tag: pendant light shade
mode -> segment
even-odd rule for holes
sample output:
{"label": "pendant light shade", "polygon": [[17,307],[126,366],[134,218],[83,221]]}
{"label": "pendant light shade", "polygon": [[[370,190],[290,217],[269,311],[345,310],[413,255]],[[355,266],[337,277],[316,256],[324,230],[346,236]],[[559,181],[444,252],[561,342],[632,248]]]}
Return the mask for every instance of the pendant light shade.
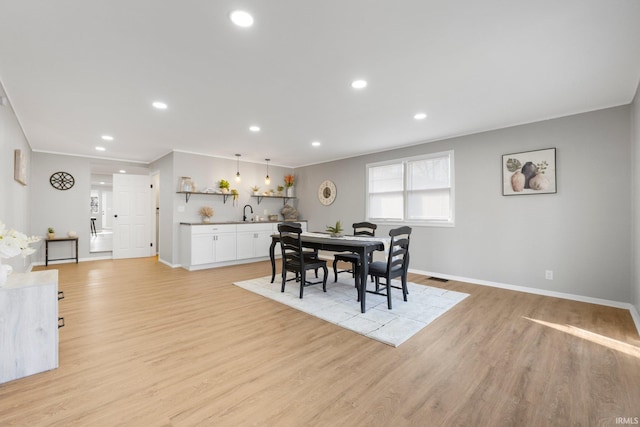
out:
{"label": "pendant light shade", "polygon": [[270,181],[269,170],[269,164],[270,158],[269,160],[268,158],[264,160],[267,162],[267,171],[265,179],[265,184],[270,184],[271,180]]}
{"label": "pendant light shade", "polygon": [[237,171],[235,179],[236,182],[240,182],[241,180],[241,176],[239,170],[239,159],[241,155],[242,154],[235,154],[235,155],[237,158]]}

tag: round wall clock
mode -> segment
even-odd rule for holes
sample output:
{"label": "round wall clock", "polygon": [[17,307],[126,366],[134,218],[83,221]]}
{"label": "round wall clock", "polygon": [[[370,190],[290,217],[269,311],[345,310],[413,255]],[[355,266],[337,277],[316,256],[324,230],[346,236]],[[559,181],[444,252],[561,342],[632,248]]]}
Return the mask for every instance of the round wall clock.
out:
{"label": "round wall clock", "polygon": [[75,183],[74,177],[70,174],[66,172],[56,172],[51,175],[50,180],[50,184],[55,188],[59,190],[67,190],[73,187]]}
{"label": "round wall clock", "polygon": [[320,184],[318,191],[318,198],[320,202],[324,205],[329,205],[333,203],[336,197],[337,193],[336,187],[334,183],[330,180],[326,180]]}

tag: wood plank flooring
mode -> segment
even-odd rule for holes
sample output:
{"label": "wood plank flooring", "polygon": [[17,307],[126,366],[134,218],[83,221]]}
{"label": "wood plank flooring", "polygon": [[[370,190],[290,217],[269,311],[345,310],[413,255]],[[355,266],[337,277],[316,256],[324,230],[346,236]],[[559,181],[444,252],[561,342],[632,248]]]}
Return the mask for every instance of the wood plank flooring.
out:
{"label": "wood plank flooring", "polygon": [[410,281],[468,293],[469,297],[399,347],[393,348],[236,287],[232,282],[271,274],[268,262],[193,272],[170,268],[151,258],[128,260],[98,261],[48,266],[59,270],[60,287],[67,297],[59,304],[67,325],[60,330],[60,368],[0,385],[0,426],[242,426],[246,425],[319,426],[489,426],[618,425],[617,417],[640,417],[640,339],[626,310],[456,282],[440,283],[412,273]]}

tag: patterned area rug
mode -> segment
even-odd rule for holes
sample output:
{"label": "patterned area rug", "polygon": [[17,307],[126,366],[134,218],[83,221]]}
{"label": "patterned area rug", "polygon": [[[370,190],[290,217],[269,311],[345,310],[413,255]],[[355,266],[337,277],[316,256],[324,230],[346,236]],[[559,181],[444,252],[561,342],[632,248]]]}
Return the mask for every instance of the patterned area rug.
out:
{"label": "patterned area rug", "polygon": [[[327,292],[323,293],[321,284],[304,288],[304,299],[299,299],[299,285],[293,281],[287,282],[284,294],[280,292],[281,280],[279,276],[270,284],[270,276],[233,283],[237,286],[279,302],[309,314],[389,345],[397,347],[469,295],[467,294],[408,282],[408,302],[402,300],[402,290],[392,289],[392,310],[388,310],[386,297],[374,294],[367,294],[366,300],[367,312],[363,314],[360,310],[360,303],[356,302],[357,295],[352,278],[347,278],[345,274],[340,275],[338,283],[333,282],[332,272],[327,284]],[[374,285],[369,282],[369,290]],[[316,280],[312,272],[312,281]],[[399,281],[394,281],[396,285],[400,285]]]}

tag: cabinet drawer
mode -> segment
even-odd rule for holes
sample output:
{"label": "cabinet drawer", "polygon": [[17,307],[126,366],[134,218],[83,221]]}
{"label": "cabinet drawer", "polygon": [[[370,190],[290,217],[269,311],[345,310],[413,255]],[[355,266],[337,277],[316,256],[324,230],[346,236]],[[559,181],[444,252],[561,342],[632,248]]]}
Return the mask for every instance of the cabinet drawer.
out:
{"label": "cabinet drawer", "polygon": [[273,230],[273,223],[254,223],[250,224],[237,224],[237,232],[250,232],[269,231],[269,232]]}
{"label": "cabinet drawer", "polygon": [[191,235],[206,234],[212,234],[230,232],[236,233],[236,224],[212,224],[210,225],[201,225],[191,226]]}

